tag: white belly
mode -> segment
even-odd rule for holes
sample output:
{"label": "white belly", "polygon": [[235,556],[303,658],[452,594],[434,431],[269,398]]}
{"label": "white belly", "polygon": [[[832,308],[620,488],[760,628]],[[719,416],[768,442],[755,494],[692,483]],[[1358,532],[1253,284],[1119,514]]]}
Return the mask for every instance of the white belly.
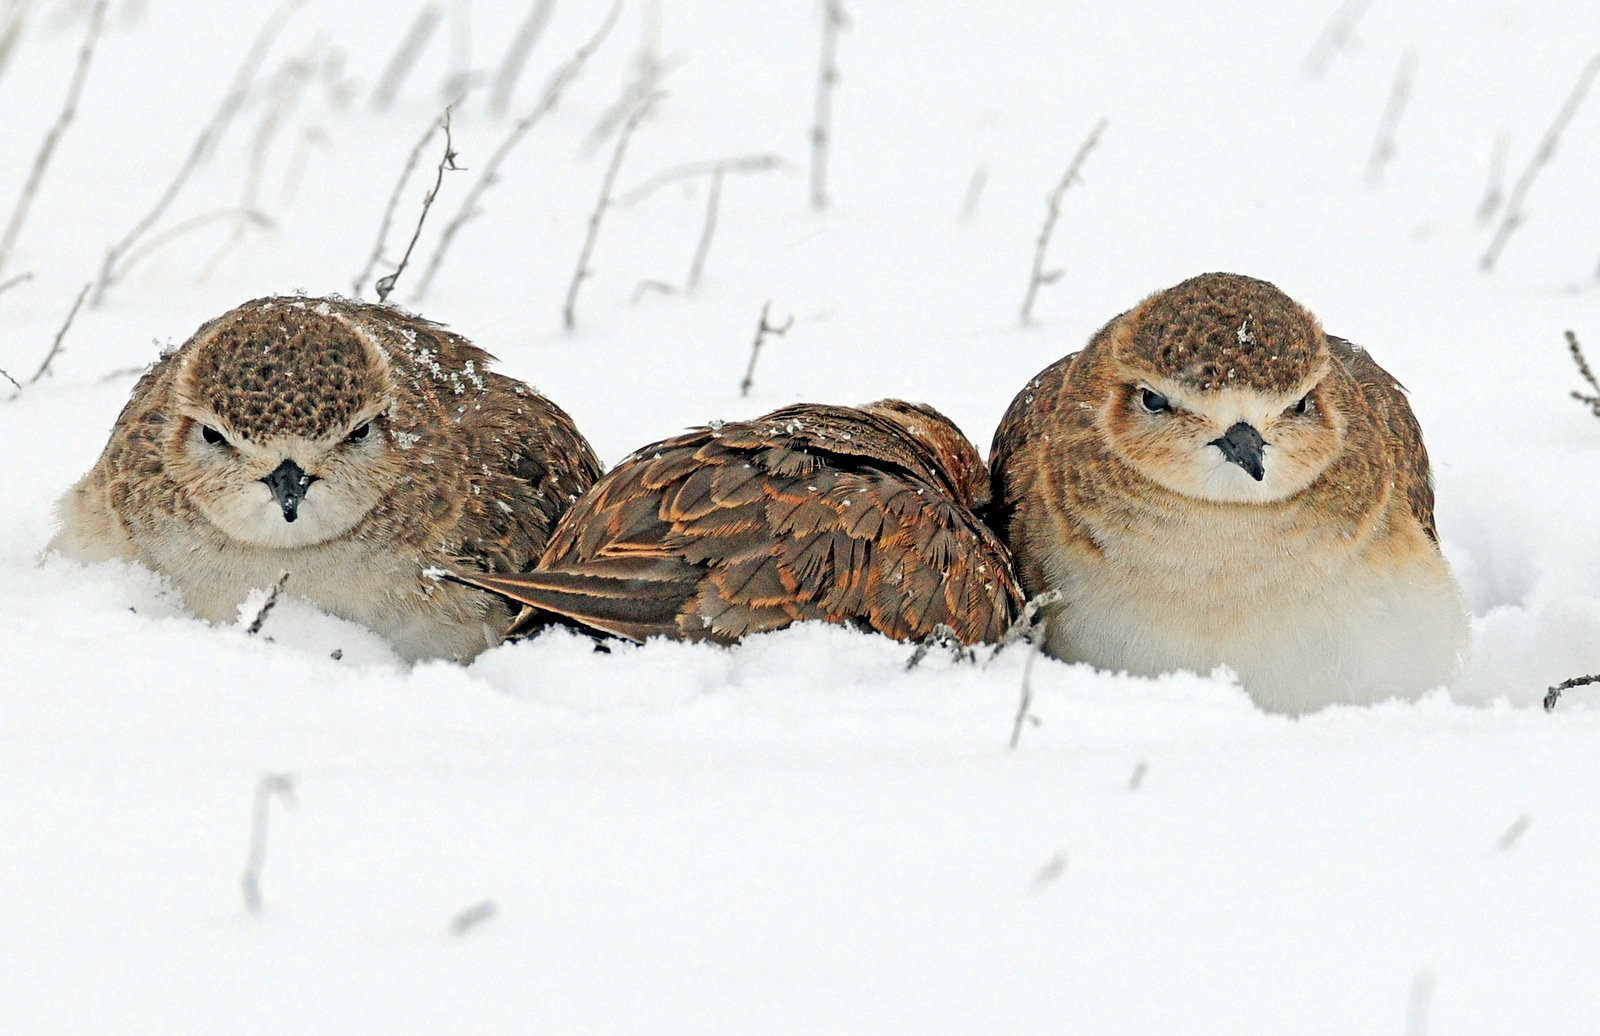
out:
{"label": "white belly", "polygon": [[1058,657],[1143,676],[1183,669],[1203,673],[1227,664],[1262,708],[1299,713],[1334,703],[1370,703],[1394,697],[1417,697],[1457,676],[1468,646],[1468,618],[1461,595],[1441,556],[1429,545],[1398,559],[1389,549],[1330,549],[1328,544],[1269,548],[1281,540],[1256,529],[1257,536],[1234,536],[1232,550],[1214,547],[1219,538],[1179,536],[1124,544],[1120,553],[1084,558],[1055,557],[1047,567],[1065,599],[1053,617],[1046,650]]}

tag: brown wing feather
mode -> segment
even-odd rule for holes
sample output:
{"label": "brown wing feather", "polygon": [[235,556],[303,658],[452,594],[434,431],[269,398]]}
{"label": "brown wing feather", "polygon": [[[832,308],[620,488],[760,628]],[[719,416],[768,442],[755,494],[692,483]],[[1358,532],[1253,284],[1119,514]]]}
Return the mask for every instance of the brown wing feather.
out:
{"label": "brown wing feather", "polygon": [[1423,441],[1420,427],[1406,397],[1406,390],[1363,349],[1344,339],[1329,335],[1328,340],[1331,352],[1348,370],[1395,445],[1390,460],[1396,475],[1396,485],[1405,495],[1411,511],[1429,538],[1437,543],[1437,534],[1434,516],[1434,497],[1429,460]]}
{"label": "brown wing feather", "polygon": [[[966,507],[951,498],[945,476],[921,477],[938,462],[931,450],[903,434],[891,420],[847,408],[801,405],[746,422],[691,433],[640,450],[600,480],[562,519],[535,572],[461,579],[522,603],[616,635],[638,639],[653,635],[724,642],[806,618],[862,623],[898,639],[926,636],[939,624],[949,625],[966,642],[995,640],[1003,633],[1021,605],[1020,590],[1001,542]],[[536,624],[526,616],[518,631]]]}

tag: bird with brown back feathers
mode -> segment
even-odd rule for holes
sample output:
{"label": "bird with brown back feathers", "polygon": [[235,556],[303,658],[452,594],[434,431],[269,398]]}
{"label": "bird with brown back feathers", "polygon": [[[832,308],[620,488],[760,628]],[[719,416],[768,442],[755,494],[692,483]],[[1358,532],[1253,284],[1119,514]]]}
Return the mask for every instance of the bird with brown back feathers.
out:
{"label": "bird with brown back feathers", "polygon": [[973,512],[988,501],[988,474],[977,451],[950,421],[931,407],[888,400],[857,408],[812,404],[791,405],[754,420],[703,427],[640,449],[604,476],[564,515],[535,569],[524,573],[458,573],[455,578],[525,605],[509,634],[525,634],[557,618],[633,641],[655,636],[725,643],[808,619],[859,625],[900,640],[921,639],[946,626],[962,643],[993,642],[1005,632],[1021,607],[1020,591],[1004,546]]}

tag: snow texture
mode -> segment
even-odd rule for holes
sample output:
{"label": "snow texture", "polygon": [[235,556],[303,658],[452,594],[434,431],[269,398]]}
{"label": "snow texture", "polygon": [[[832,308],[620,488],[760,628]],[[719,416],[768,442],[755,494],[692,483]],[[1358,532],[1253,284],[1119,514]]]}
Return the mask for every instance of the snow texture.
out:
{"label": "snow texture", "polygon": [[[558,107],[521,141],[420,302],[422,265],[479,169],[510,129],[475,88],[452,117],[457,158],[395,298],[468,336],[571,412],[606,460],[708,419],[743,419],[796,399],[848,403],[898,395],[944,408],[981,446],[1027,379],[1147,293],[1208,269],[1271,279],[1407,384],[1435,465],[1440,533],[1473,611],[1474,654],[1460,681],[1417,702],[1330,709],[1296,720],[1262,714],[1224,673],[1134,679],[1037,658],[1018,748],[1008,751],[1027,652],[969,665],[937,652],[907,673],[910,647],[839,628],[794,628],[729,649],[662,643],[602,651],[566,631],[489,651],[472,665],[403,665],[378,636],[283,596],[255,635],[189,618],[156,576],[135,566],[42,559],[56,498],[93,463],[138,371],[209,318],[258,294],[350,292],[407,152],[443,107],[445,81],[467,68],[486,83],[529,5],[453,3],[387,112],[368,97],[415,15],[408,5],[316,0],[293,15],[234,122],[156,230],[247,202],[273,226],[210,222],[154,250],[73,325],[49,374],[0,405],[0,889],[0,1030],[19,1032],[647,1031],[1590,1032],[1599,1020],[1600,687],[1570,691],[1552,715],[1537,707],[1547,685],[1600,667],[1600,423],[1567,393],[1582,388],[1561,336],[1570,327],[1598,361],[1600,97],[1589,97],[1527,197],[1526,216],[1491,275],[1476,268],[1493,228],[1476,220],[1498,132],[1508,133],[1507,183],[1523,168],[1600,38],[1592,6],[1575,0],[1372,6],[1317,79],[1300,69],[1336,4],[856,1],[840,41],[826,212],[809,210],[806,176],[820,5],[634,1]],[[174,175],[274,2],[114,1],[84,91],[4,273],[35,276],[0,295],[0,366],[27,383],[83,283]],[[66,92],[88,5],[39,0],[0,79],[0,205],[9,208]],[[632,138],[568,335],[561,306],[613,144],[589,135],[630,84],[653,37],[668,91]],[[707,175],[628,200],[629,189],[678,164],[770,151],[788,161],[776,172],[728,172],[699,289],[682,291],[704,225]],[[595,1],[557,4],[511,105],[519,114],[605,15]],[[1032,325],[1017,322],[1047,191],[1101,115],[1110,126],[1065,197]],[[241,898],[254,790],[264,774],[292,774],[298,809],[270,802],[259,916]],[[1397,67],[1413,44],[1420,62],[1381,188],[1361,181]],[[385,255],[403,252],[443,144],[434,139],[401,199]],[[793,329],[766,342],[750,396],[738,392],[763,302]]]}

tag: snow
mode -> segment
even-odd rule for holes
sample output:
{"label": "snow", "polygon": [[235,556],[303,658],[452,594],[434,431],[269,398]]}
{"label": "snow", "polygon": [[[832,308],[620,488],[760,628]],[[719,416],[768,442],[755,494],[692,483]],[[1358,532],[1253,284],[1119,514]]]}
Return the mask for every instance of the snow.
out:
{"label": "snow", "polygon": [[[681,291],[705,216],[704,177],[607,212],[569,335],[560,311],[613,144],[586,139],[629,82],[647,18],[635,2],[558,107],[512,153],[423,301],[410,296],[441,230],[511,122],[489,117],[478,92],[452,118],[459,156],[395,297],[466,335],[571,412],[606,461],[693,424],[750,417],[796,399],[851,403],[893,395],[935,403],[984,447],[1007,403],[1036,373],[1149,292],[1210,268],[1272,279],[1408,385],[1436,468],[1439,529],[1474,613],[1474,656],[1457,684],[1419,700],[1285,718],[1261,713],[1224,673],[1138,680],[1037,658],[1018,748],[1008,750],[1027,654],[959,663],[844,629],[794,628],[729,649],[662,643],[600,651],[565,632],[489,651],[472,665],[403,665],[378,636],[283,596],[256,635],[188,618],[156,576],[135,566],[42,560],[54,500],[93,463],[139,369],[224,309],[263,293],[350,291],[408,149],[438,113],[454,50],[491,73],[527,4],[455,4],[390,111],[372,111],[366,96],[412,21],[408,8],[355,0],[299,10],[266,61],[263,81],[293,57],[320,62],[270,138],[256,202],[274,222],[223,251],[232,229],[218,222],[159,248],[70,329],[50,374],[0,406],[0,821],[0,1031],[335,1031],[1577,1031],[1600,1018],[1600,891],[1590,877],[1600,844],[1599,689],[1569,691],[1552,715],[1537,707],[1548,685],[1600,668],[1600,423],[1567,393],[1582,388],[1561,336],[1570,327],[1600,360],[1593,169],[1600,165],[1600,98],[1588,98],[1527,197],[1527,216],[1489,276],[1476,268],[1493,228],[1475,221],[1497,132],[1509,132],[1508,181],[1518,175],[1600,38],[1585,3],[1374,4],[1320,80],[1299,67],[1335,5],[857,1],[841,41],[826,213],[809,211],[805,170],[821,17],[816,3],[660,5],[668,93],[631,139],[616,194],[682,162],[774,152],[785,168],[726,176],[716,235],[696,294]],[[102,253],[156,201],[275,3],[115,2],[82,98],[5,272],[35,277],[0,296],[0,366],[27,382]],[[80,4],[39,3],[0,82],[0,205],[9,206],[62,99],[84,25]],[[255,95],[160,226],[240,204],[269,100]],[[1100,116],[1110,124],[1063,202],[1032,327],[1017,322],[1047,192]],[[559,4],[516,94],[520,112],[605,15],[595,2]],[[241,899],[253,791],[264,774],[292,774],[298,809],[272,802],[259,917]],[[1381,188],[1361,181],[1397,68],[1412,45],[1420,62]],[[386,255],[402,251],[439,155],[431,144],[400,204]],[[766,340],[750,397],[737,393],[764,301],[790,333]],[[452,919],[488,900],[494,914],[455,936]],[[987,171],[970,220],[962,206],[976,170]]]}

